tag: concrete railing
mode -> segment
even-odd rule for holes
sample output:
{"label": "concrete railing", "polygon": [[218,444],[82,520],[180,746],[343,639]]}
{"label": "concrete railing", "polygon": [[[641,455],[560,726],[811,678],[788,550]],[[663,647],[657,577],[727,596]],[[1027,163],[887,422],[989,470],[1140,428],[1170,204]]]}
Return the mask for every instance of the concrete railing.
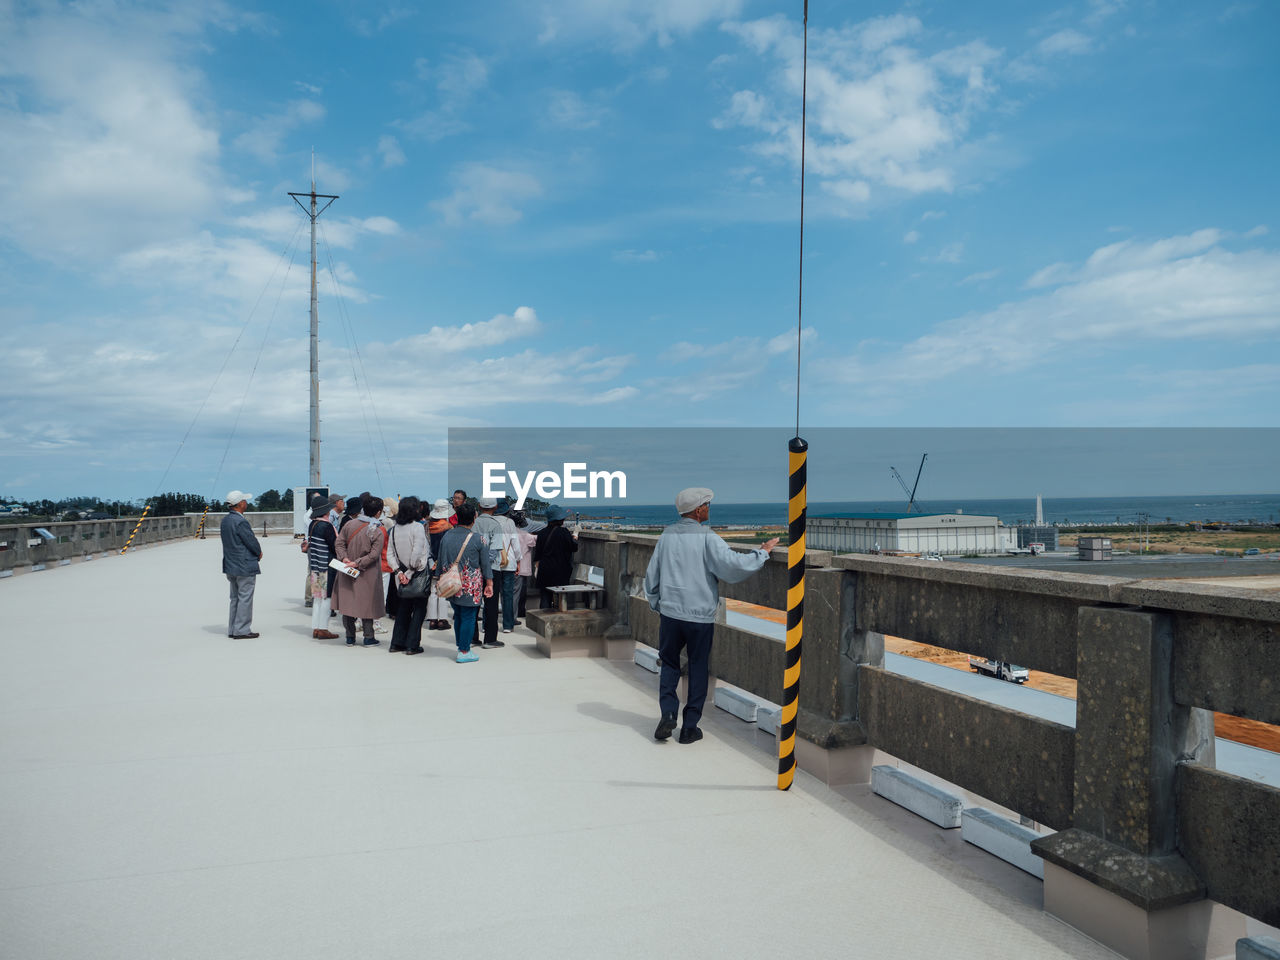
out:
{"label": "concrete railing", "polygon": [[[6,575],[63,564],[105,553],[117,552],[124,547],[138,523],[137,517],[111,520],[0,525],[0,574]],[[149,517],[144,521],[133,542],[131,550],[160,542],[194,536],[199,520],[188,515],[173,517]],[[36,529],[45,529],[54,537],[50,541],[40,535]]]}
{"label": "concrete railing", "polygon": [[[292,511],[249,511],[244,514],[256,536],[283,534],[293,535],[294,515]],[[206,533],[212,535],[218,532],[223,519],[227,516],[226,512],[211,512],[206,518]],[[186,514],[186,516],[195,518],[198,525],[201,514]]]}
{"label": "concrete railing", "polygon": [[[874,747],[1059,831],[1035,842],[1035,852],[1068,873],[1151,914],[1210,898],[1266,923],[1280,926],[1280,789],[1214,769],[1213,710],[1280,725],[1280,600],[1225,586],[1159,584],[1114,577],[1020,570],[808,551],[798,735],[823,751],[865,752]],[[1077,720],[1070,727],[884,670],[885,634],[1015,663],[1077,680]],[[643,598],[640,586],[657,537],[583,531],[577,560],[602,568],[614,631],[656,648],[658,620]],[[712,655],[712,675],[775,703],[782,698],[783,642],[728,625],[721,614]],[[782,610],[786,594],[785,549],[779,547],[761,573],[739,585],[722,585],[721,595]]]}

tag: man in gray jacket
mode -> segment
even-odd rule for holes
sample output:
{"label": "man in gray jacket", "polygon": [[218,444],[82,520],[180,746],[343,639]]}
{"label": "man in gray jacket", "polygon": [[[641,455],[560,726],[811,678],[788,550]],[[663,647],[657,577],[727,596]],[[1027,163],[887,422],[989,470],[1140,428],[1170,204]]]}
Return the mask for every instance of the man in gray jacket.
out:
{"label": "man in gray jacket", "polygon": [[706,525],[713,493],[708,488],[689,488],[676,495],[676,506],[682,520],[665,528],[657,544],[644,578],[644,593],[652,610],[659,613],[660,701],[661,718],[654,735],[658,741],[669,739],[675,727],[679,708],[677,693],[682,648],[688,651],[688,691],[679,743],[692,743],[703,738],[698,725],[706,698],[714,624],[719,601],[718,581],[739,582],[762,568],[779,539],[773,538],[749,553],[734,551]]}
{"label": "man in gray jacket", "polygon": [[253,599],[256,577],[260,572],[262,549],[244,514],[252,495],[234,489],[225,497],[231,508],[220,526],[223,555],[222,568],[230,584],[230,606],[228,636],[237,639],[249,639],[259,637],[251,628]]}

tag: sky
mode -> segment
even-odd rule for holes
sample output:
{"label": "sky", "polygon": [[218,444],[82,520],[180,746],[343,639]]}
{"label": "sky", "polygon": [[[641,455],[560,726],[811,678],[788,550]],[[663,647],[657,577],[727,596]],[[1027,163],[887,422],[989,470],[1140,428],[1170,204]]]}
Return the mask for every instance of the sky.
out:
{"label": "sky", "polygon": [[[308,221],[287,193],[317,190],[341,197],[321,218],[318,240],[323,476],[335,489],[437,495],[446,492],[449,427],[795,426],[803,3],[766,0],[573,0],[413,5],[394,2],[0,3],[0,495],[25,499],[86,494],[139,500],[166,489],[212,496],[308,482]],[[800,427],[1272,427],[1280,406],[1280,127],[1273,118],[1280,89],[1280,5],[1272,0],[1216,4],[1103,0],[1057,4],[812,2],[809,27]],[[1239,471],[1236,488],[1184,492],[1264,492],[1275,479]],[[847,500],[894,496],[895,489],[848,490]],[[1117,462],[1117,492],[1132,485]]]}

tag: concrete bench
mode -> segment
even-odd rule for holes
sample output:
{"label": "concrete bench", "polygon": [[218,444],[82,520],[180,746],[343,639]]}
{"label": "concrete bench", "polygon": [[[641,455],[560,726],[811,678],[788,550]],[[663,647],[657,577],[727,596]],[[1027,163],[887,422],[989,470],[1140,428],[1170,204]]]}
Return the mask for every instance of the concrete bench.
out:
{"label": "concrete bench", "polygon": [[575,601],[580,601],[580,608],[595,610],[600,609],[604,602],[605,591],[603,587],[591,584],[576,583],[562,586],[555,586],[547,588],[554,598],[558,611],[565,612],[575,608]]}
{"label": "concrete bench", "polygon": [[1280,940],[1264,936],[1251,937],[1239,939],[1236,943],[1236,960],[1280,960]]}
{"label": "concrete bench", "polygon": [[873,792],[946,829],[960,827],[963,802],[960,797],[945,791],[888,765],[873,766],[871,780]]}
{"label": "concrete bench", "polygon": [[963,840],[976,846],[1042,880],[1044,875],[1043,860],[1031,851],[1030,843],[1040,835],[1034,831],[1009,820],[992,811],[977,806],[963,810],[961,818],[961,835]]}

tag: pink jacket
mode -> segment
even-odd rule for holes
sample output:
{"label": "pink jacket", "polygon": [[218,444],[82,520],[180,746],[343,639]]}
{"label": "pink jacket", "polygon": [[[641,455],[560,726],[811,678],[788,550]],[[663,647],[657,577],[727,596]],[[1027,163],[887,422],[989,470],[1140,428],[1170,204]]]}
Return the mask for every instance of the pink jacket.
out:
{"label": "pink jacket", "polygon": [[534,549],[537,537],[526,528],[518,528],[518,534],[522,548],[522,552],[516,573],[521,576],[532,576],[533,571],[532,566]]}

